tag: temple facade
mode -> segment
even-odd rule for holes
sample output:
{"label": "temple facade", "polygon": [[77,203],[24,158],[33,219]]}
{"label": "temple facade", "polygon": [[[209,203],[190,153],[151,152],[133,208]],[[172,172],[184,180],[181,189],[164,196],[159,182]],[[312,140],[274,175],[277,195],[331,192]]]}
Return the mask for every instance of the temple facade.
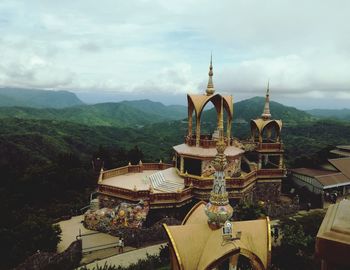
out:
{"label": "temple facade", "polygon": [[[216,93],[213,81],[213,67],[210,60],[208,87],[203,94],[187,95],[188,105],[188,129],[182,144],[174,146],[174,158],[172,164],[156,163],[140,163],[136,165],[131,165],[106,171],[102,169],[98,181],[99,204],[108,207],[123,201],[134,202],[145,200],[149,203],[151,209],[181,207],[194,201],[209,200],[214,181],[219,179],[213,162],[217,154],[216,144],[221,136],[226,163],[222,173],[224,179],[227,198],[231,203],[259,201],[273,201],[279,198],[282,180],[286,173],[283,160],[283,144],[281,138],[282,120],[272,120],[269,104],[269,86],[267,87],[265,104],[260,117],[251,121],[251,140],[241,141],[232,137],[231,133],[233,120],[233,96]],[[217,117],[217,128],[210,132],[203,128],[202,117],[203,112],[208,103],[212,104],[215,109]]]}

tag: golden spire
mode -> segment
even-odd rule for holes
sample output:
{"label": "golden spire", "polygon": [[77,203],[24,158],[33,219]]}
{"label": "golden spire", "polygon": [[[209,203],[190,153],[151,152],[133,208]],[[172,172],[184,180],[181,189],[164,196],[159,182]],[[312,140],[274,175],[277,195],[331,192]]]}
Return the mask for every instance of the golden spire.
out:
{"label": "golden spire", "polygon": [[219,119],[219,123],[218,127],[219,133],[219,138],[217,142],[216,143],[217,154],[213,162],[214,168],[218,171],[224,171],[225,168],[227,164],[226,156],[225,156],[224,152],[226,148],[226,144],[224,140],[224,135],[223,116],[223,98],[221,98],[221,105]]}
{"label": "golden spire", "polygon": [[269,80],[267,86],[266,95],[264,109],[264,110],[261,116],[263,118],[261,119],[267,120],[271,118],[269,99]]}
{"label": "golden spire", "polygon": [[208,72],[209,78],[207,86],[206,93],[208,96],[213,94],[215,91],[212,78],[213,74],[212,57],[212,53],[211,56],[209,70],[209,74]]}

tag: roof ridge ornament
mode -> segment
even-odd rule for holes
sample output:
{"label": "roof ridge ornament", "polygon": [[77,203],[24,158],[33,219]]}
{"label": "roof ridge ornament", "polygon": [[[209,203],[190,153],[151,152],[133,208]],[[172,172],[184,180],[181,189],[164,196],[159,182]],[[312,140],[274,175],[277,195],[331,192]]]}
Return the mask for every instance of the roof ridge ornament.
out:
{"label": "roof ridge ornament", "polygon": [[265,101],[264,110],[261,116],[263,120],[266,120],[271,119],[270,105],[269,94],[269,79],[267,85]]}
{"label": "roof ridge ornament", "polygon": [[213,77],[213,73],[212,56],[212,52],[211,54],[209,70],[209,74],[208,72],[209,77],[207,86],[206,93],[208,96],[214,94],[215,91],[212,78]]}

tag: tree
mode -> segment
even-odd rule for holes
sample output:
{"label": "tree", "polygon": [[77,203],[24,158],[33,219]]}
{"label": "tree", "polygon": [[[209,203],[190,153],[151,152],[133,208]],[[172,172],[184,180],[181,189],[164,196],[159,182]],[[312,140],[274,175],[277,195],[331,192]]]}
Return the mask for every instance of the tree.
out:
{"label": "tree", "polygon": [[234,207],[234,216],[235,220],[253,220],[258,219],[262,217],[266,216],[266,211],[264,207],[258,204],[242,203],[241,203]]}

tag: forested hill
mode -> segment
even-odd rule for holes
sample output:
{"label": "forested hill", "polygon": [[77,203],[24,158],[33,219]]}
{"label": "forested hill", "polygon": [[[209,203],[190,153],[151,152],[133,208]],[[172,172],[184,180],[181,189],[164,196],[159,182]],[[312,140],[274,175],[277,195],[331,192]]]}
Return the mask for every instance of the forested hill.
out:
{"label": "forested hill", "polygon": [[143,100],[125,101],[121,102],[121,103],[131,107],[139,110],[145,113],[151,114],[163,117],[164,119],[177,120],[182,119],[187,117],[187,107],[182,105],[169,105],[167,106],[159,102],[155,102],[147,99]]}
{"label": "forested hill", "polygon": [[[134,101],[124,101],[117,103],[101,103],[93,105],[85,105],[59,109],[48,108],[42,109],[23,107],[0,107],[0,118],[14,118],[26,119],[67,121],[92,126],[132,127],[141,127],[149,124],[172,120],[180,120],[186,118],[187,110],[185,106],[178,105],[166,106],[161,103],[148,100],[138,100]],[[234,120],[247,122],[260,116],[264,106],[264,98],[260,97],[256,97],[250,99],[238,102],[234,104]],[[278,119],[282,119],[284,123],[298,123],[311,121],[314,117],[304,112],[292,107],[288,107],[276,102],[271,101],[270,106],[273,118]],[[203,113],[203,120],[209,122],[216,123],[216,114],[213,108]]]}
{"label": "forested hill", "polygon": [[79,105],[82,105],[83,103],[75,94],[68,91],[55,91],[32,89],[10,88],[0,88],[0,106],[21,106],[37,108],[62,108]]}
{"label": "forested hill", "polygon": [[[248,122],[252,119],[255,119],[261,116],[264,108],[265,98],[263,97],[255,97],[238,102],[234,104],[234,109],[233,113],[234,121],[243,122]],[[314,117],[307,113],[303,111],[297,109],[293,107],[286,106],[277,102],[270,101],[270,109],[273,119],[281,119],[285,123],[295,123],[308,122],[314,120]],[[203,120],[204,118],[208,121],[214,121],[216,118],[216,113],[214,108],[204,112]]]}
{"label": "forested hill", "polygon": [[138,127],[153,123],[170,120],[182,119],[187,113],[184,106],[181,112],[181,106],[166,106],[160,103],[154,102],[147,100],[140,101],[125,101],[117,103],[101,103],[93,105],[84,105],[61,109],[39,109],[23,107],[0,107],[0,118],[7,118],[12,117],[24,119],[34,119],[38,120],[43,119],[49,120],[68,121],[91,126],[103,126],[126,127]]}
{"label": "forested hill", "polygon": [[349,121],[350,119],[350,109],[342,108],[344,109],[314,109],[306,111],[307,112],[310,114],[320,118],[335,118],[341,120],[345,120]]}

